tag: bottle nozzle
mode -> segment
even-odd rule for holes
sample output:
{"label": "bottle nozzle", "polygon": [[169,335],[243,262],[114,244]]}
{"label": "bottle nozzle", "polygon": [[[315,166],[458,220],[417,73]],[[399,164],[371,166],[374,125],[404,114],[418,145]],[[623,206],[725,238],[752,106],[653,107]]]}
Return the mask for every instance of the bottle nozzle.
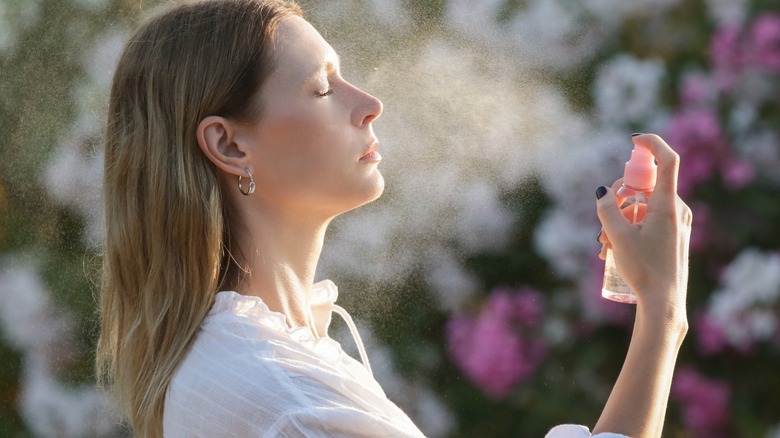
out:
{"label": "bottle nozzle", "polygon": [[657,168],[654,157],[648,148],[643,145],[635,143],[632,151],[630,160],[625,164],[623,184],[637,189],[652,190],[656,184]]}

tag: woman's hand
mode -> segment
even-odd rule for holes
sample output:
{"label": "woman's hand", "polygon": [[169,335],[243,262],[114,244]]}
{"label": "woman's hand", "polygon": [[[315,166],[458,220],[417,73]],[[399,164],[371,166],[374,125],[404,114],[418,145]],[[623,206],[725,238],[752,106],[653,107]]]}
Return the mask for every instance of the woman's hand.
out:
{"label": "woman's hand", "polygon": [[612,247],[618,270],[637,296],[637,314],[631,341],[623,367],[597,424],[592,432],[613,432],[635,437],[659,437],[662,431],[672,378],[679,349],[688,328],[685,306],[688,274],[688,251],[692,217],[690,209],[676,194],[679,157],[660,137],[649,133],[632,138],[634,142],[648,147],[658,162],[657,184],[647,206],[647,213],[643,222],[633,225],[623,216],[613,189],[599,188],[597,204],[598,215],[603,227],[601,242]]}
{"label": "woman's hand", "polygon": [[607,246],[611,246],[619,272],[628,285],[635,291],[638,307],[651,313],[672,311],[671,316],[684,318],[685,303],[688,274],[688,252],[692,218],[691,210],[677,195],[677,178],[679,166],[679,156],[658,136],[651,134],[642,134],[632,138],[635,143],[648,147],[658,162],[658,174],[656,187],[648,202],[645,220],[637,224],[631,224],[621,213],[614,190],[623,182],[619,179],[611,189],[599,188],[597,207],[598,215],[604,229],[598,239],[604,244],[599,257],[604,259]]}

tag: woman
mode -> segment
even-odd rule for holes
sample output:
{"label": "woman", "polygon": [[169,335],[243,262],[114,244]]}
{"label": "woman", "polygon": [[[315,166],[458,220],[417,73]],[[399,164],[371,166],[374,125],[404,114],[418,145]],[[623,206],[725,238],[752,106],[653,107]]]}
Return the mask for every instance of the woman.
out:
{"label": "woman", "polygon": [[[332,283],[312,281],[326,230],[333,217],[378,198],[384,186],[372,123],[382,113],[382,102],[341,78],[338,55],[303,17],[298,7],[280,0],[209,0],[171,8],[146,22],[129,40],[116,69],[110,97],[104,179],[107,229],[101,308],[102,323],[97,365],[104,382],[109,384],[138,436],[421,436],[419,429],[387,398],[373,377],[361,348],[364,366],[347,355],[326,333],[332,310],[342,314],[354,330],[347,313],[334,304],[338,292]],[[676,354],[687,329],[685,299],[690,211],[676,195],[677,156],[658,136],[642,135],[634,139],[650,147],[659,162],[658,184],[642,228],[624,221],[611,188],[598,188],[598,213],[604,228],[600,241],[613,248],[620,270],[638,294],[637,321],[624,367],[594,431],[640,436],[660,436]],[[548,436],[590,436],[583,426],[558,426]]]}

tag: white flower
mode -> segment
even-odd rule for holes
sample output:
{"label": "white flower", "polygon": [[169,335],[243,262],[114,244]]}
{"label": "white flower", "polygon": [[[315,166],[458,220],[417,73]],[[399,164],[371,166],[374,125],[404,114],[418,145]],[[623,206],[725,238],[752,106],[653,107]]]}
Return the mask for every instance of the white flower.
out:
{"label": "white flower", "polygon": [[778,87],[775,74],[766,72],[758,69],[744,69],[736,79],[734,86],[734,90],[730,93],[738,99],[740,104],[750,104],[758,106],[774,102],[773,97],[778,93]]}
{"label": "white flower", "polygon": [[552,316],[545,318],[543,328],[544,338],[553,345],[559,345],[571,340],[572,336],[572,331],[568,322],[565,318],[557,315],[552,315]]}
{"label": "white flower", "polygon": [[36,25],[40,16],[40,12],[42,0],[27,0],[23,1],[0,1],[0,52],[5,51],[13,51],[16,47],[18,34],[30,27]]}
{"label": "white flower", "polygon": [[588,272],[590,260],[598,247],[595,237],[600,228],[595,209],[595,189],[601,185],[610,185],[621,176],[625,161],[629,158],[632,145],[628,133],[608,130],[594,132],[584,127],[571,132],[571,139],[555,151],[549,150],[549,158],[539,161],[546,166],[541,168],[540,175],[544,177],[545,190],[555,204],[545,215],[535,230],[534,239],[535,248],[556,270],[556,276],[567,278],[580,278]]}
{"label": "white flower", "polygon": [[644,0],[640,1],[610,0],[584,0],[584,5],[587,10],[598,17],[606,23],[619,23],[627,17],[643,15],[656,14],[663,12],[670,7],[680,2],[680,0]]}
{"label": "white flower", "polygon": [[449,313],[456,312],[472,296],[479,290],[478,281],[466,270],[462,266],[452,250],[445,248],[432,251],[428,261],[428,266],[425,272],[426,279],[439,300],[439,308]]}
{"label": "white flower", "polygon": [[28,427],[37,436],[47,437],[78,438],[87,436],[94,437],[107,437],[116,436],[118,432],[119,416],[110,410],[110,403],[108,395],[91,387],[74,387],[62,384],[35,362],[25,361],[25,372],[20,398],[20,410]]}
{"label": "white flower", "polygon": [[398,0],[367,0],[370,8],[377,19],[384,24],[391,27],[396,30],[403,29],[408,29],[410,25],[410,17],[406,14],[406,10],[403,4]]}
{"label": "white flower", "polygon": [[0,263],[0,300],[3,304],[0,308],[0,327],[9,341],[19,349],[34,351],[47,351],[52,346],[66,338],[72,325],[71,319],[60,312],[54,312],[49,299],[49,294],[37,271],[32,265],[17,261],[13,263],[4,258]]}
{"label": "white flower", "polygon": [[723,26],[730,25],[738,26],[744,23],[748,12],[747,7],[747,0],[705,0],[710,17],[719,25]]}
{"label": "white flower", "polygon": [[756,309],[750,314],[749,328],[751,333],[755,339],[763,340],[767,340],[771,339],[778,329],[778,319],[773,310],[763,309]]}
{"label": "white flower", "polygon": [[713,322],[723,329],[729,343],[733,345],[743,345],[755,340],[760,341],[771,339],[778,330],[778,322],[775,314],[780,294],[780,254],[762,252],[754,248],[747,248],[740,253],[724,271],[721,287],[712,294],[708,304],[707,311]]}
{"label": "white flower", "polygon": [[97,134],[81,127],[78,119],[71,130],[54,150],[48,166],[45,170],[45,180],[51,196],[62,204],[76,207],[83,214],[87,221],[84,238],[86,244],[92,247],[96,247],[102,242],[104,233],[103,213],[103,206],[101,194],[103,163],[103,153],[102,148],[98,151],[90,153],[84,153],[85,145],[96,138]]}
{"label": "white flower", "polygon": [[477,181],[462,194],[462,208],[455,225],[455,232],[461,243],[469,252],[496,249],[502,249],[506,244],[514,219],[501,202],[495,187],[484,181]]}
{"label": "white flower", "polygon": [[678,0],[658,0],[638,2],[628,2],[617,0],[592,0],[581,2],[573,2],[561,0],[528,0],[522,7],[512,11],[506,22],[499,23],[499,19],[505,12],[506,1],[492,0],[475,2],[466,0],[452,0],[447,5],[445,21],[454,29],[488,45],[499,47],[522,59],[527,65],[568,69],[579,65],[592,58],[609,38],[613,36],[626,16],[659,12],[678,2]]}
{"label": "white flower", "polygon": [[102,243],[104,232],[102,196],[103,148],[98,146],[103,140],[103,131],[105,104],[115,63],[124,44],[125,32],[113,29],[103,34],[99,35],[92,46],[84,51],[83,62],[88,77],[74,86],[73,95],[77,110],[77,116],[54,150],[48,166],[45,170],[45,178],[50,195],[63,204],[75,207],[82,212],[87,221],[85,244],[95,247]]}
{"label": "white flower", "polygon": [[622,54],[604,63],[599,67],[595,84],[594,95],[597,113],[604,122],[620,125],[642,122],[649,118],[656,112],[659,105],[658,98],[661,82],[665,74],[665,68],[661,60],[641,60],[626,54]]}
{"label": "white flower", "polygon": [[55,308],[35,267],[30,264],[19,261],[0,260],[0,300],[3,304],[0,308],[0,331],[22,352],[25,369],[21,383],[20,411],[28,427],[38,436],[76,437],[91,436],[111,436],[116,434],[117,417],[108,411],[109,402],[106,395],[89,386],[77,387],[60,383],[56,379],[58,358],[76,346],[72,332],[72,318],[60,308]]}
{"label": "white flower", "polygon": [[[88,47],[82,54],[82,62],[88,75],[88,81],[98,87],[107,95],[113,73],[120,54],[129,35],[129,31],[121,28],[113,27],[96,37],[91,47]],[[96,3],[102,2],[105,0],[79,0],[82,1]]]}
{"label": "white flower", "polygon": [[563,278],[570,278],[582,275],[588,267],[583,262],[585,254],[582,250],[586,247],[594,248],[596,228],[591,225],[589,231],[583,231],[583,226],[565,207],[559,206],[549,211],[535,230],[534,239],[535,249],[551,263],[555,270],[556,275]]}
{"label": "white flower", "polygon": [[777,299],[780,294],[780,255],[773,253],[765,253],[753,248],[749,248],[742,251],[737,257],[724,271],[723,280],[724,285],[739,296],[744,297],[746,302],[751,303],[773,305],[777,303]]}
{"label": "white flower", "polygon": [[771,428],[770,429],[767,433],[766,438],[780,438],[780,423],[778,423],[778,424]]}
{"label": "white flower", "polygon": [[745,131],[744,135],[733,142],[741,157],[749,161],[761,175],[778,186],[780,186],[780,174],[777,170],[780,166],[780,138],[773,129],[752,127],[754,128]]}
{"label": "white flower", "polygon": [[584,9],[575,3],[552,0],[531,0],[504,23],[497,23],[505,2],[495,1],[474,2],[463,0],[450,1],[447,7],[446,22],[453,28],[489,45],[499,47],[507,51],[527,65],[538,66],[548,66],[564,68],[575,66],[592,56],[610,30],[602,26],[594,26],[582,16]]}
{"label": "white flower", "polygon": [[498,27],[496,21],[500,7],[504,4],[504,0],[484,0],[475,2],[470,0],[451,0],[447,2],[446,17],[447,22],[454,28],[472,35],[480,35],[485,39],[489,41],[499,39],[501,30]]}

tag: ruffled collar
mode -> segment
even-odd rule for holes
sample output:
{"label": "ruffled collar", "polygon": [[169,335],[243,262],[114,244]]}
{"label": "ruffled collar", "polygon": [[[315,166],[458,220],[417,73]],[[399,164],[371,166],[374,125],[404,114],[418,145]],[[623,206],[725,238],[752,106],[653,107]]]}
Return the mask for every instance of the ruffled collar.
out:
{"label": "ruffled collar", "polygon": [[338,297],[338,288],[331,280],[324,280],[314,284],[311,291],[310,300],[312,315],[319,339],[315,339],[312,332],[308,329],[303,327],[289,328],[284,314],[270,310],[260,297],[243,295],[233,291],[221,291],[216,294],[215,302],[208,314],[209,317],[225,312],[251,318],[263,326],[275,331],[286,333],[292,338],[299,342],[307,344],[321,344],[320,340],[327,343],[335,343],[327,334],[333,312],[338,313],[345,321],[358,348],[363,363],[371,374],[371,369],[366,355],[364,346],[351,317],[346,311],[335,303]]}
{"label": "ruffled collar", "polygon": [[[289,328],[286,322],[286,317],[282,313],[271,311],[260,297],[240,294],[234,291],[221,291],[216,294],[215,302],[208,314],[209,316],[224,312],[251,317],[259,321],[270,328],[281,331],[286,331],[292,334],[299,331],[308,333],[311,338],[311,332],[304,328]],[[332,308],[338,297],[338,290],[335,284],[329,280],[324,280],[314,284],[311,291],[310,302],[312,313],[319,337],[326,337],[331,318]]]}

